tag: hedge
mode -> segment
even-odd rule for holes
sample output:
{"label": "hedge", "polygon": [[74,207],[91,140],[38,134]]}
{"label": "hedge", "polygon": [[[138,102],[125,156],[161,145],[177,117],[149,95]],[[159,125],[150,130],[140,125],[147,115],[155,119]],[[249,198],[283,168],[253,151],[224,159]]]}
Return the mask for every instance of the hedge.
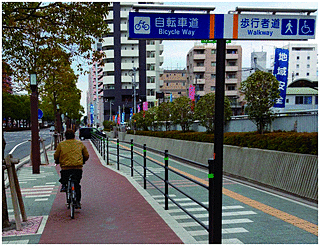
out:
{"label": "hedge", "polygon": [[[318,154],[318,133],[307,133],[285,132],[275,132],[262,134],[258,134],[257,132],[242,132],[238,133],[224,133],[224,144],[229,145],[244,147],[264,149],[288,152],[307,154],[316,155]],[[186,132],[184,133],[180,131],[136,131],[136,135],[141,135],[157,137],[164,138],[170,138],[183,140],[214,143],[214,134],[210,134],[203,132]],[[133,134],[133,131],[127,132]]]}

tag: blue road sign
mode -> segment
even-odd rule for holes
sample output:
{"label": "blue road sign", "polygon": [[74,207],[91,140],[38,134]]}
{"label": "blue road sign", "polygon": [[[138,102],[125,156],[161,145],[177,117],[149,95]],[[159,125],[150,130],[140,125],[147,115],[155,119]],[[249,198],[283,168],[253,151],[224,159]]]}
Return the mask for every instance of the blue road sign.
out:
{"label": "blue road sign", "polygon": [[216,40],[220,39],[235,40],[300,40],[315,39],[316,16],[297,15],[245,14],[208,14],[168,13],[129,12],[129,39],[150,39],[173,40]]}
{"label": "blue road sign", "polygon": [[40,109],[38,109],[38,119],[41,119],[43,116],[43,111]]}
{"label": "blue road sign", "polygon": [[129,37],[135,39],[147,38],[151,36],[154,39],[194,39],[192,40],[201,39],[208,39],[209,35],[210,19],[210,15],[204,14],[178,14],[174,13],[170,14],[166,13],[151,13],[129,12]]}

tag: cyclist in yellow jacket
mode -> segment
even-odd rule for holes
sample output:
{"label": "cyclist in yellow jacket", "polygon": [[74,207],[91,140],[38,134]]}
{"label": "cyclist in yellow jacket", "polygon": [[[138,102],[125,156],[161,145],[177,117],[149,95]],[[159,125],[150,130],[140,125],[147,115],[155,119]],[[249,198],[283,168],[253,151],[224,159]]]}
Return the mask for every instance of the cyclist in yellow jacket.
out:
{"label": "cyclist in yellow jacket", "polygon": [[75,186],[77,198],[77,206],[75,207],[81,208],[81,203],[80,205],[81,197],[81,188],[80,183],[82,176],[82,172],[83,174],[82,168],[84,164],[89,158],[89,154],[87,149],[84,144],[80,141],[75,139],[75,135],[72,129],[68,129],[65,133],[66,140],[59,143],[56,150],[54,154],[55,163],[60,164],[61,168],[61,179],[59,180],[62,185],[60,192],[65,192],[68,180],[72,173],[75,180]]}

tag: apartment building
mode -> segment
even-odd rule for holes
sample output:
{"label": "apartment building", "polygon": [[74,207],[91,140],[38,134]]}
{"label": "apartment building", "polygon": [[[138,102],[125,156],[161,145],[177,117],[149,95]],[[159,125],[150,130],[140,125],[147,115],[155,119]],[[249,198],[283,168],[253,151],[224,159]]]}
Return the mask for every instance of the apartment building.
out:
{"label": "apartment building", "polygon": [[311,82],[318,81],[318,59],[317,44],[294,44],[290,43],[284,48],[289,50],[289,57],[288,80],[288,87],[294,82],[300,80],[306,80]]}
{"label": "apartment building", "polygon": [[[159,91],[160,72],[160,67],[163,63],[163,48],[162,41],[157,40],[128,40],[128,16],[134,3],[126,2],[112,2],[110,6],[110,10],[108,15],[105,20],[108,24],[110,31],[103,37],[102,50],[105,54],[103,72],[103,76],[104,116],[105,120],[109,120],[110,114],[116,115],[120,106],[121,112],[125,111],[125,119],[129,120],[130,110],[133,106],[133,97],[134,91],[132,82],[134,78],[136,83],[137,105],[147,101],[150,107],[154,106],[156,100],[156,91]],[[137,71],[134,77],[132,73],[134,67]]]}
{"label": "apartment building", "polygon": [[[96,127],[102,126],[104,118],[104,110],[103,89],[103,68],[98,66],[94,63],[92,67],[89,69],[88,80],[87,102],[87,114],[88,124],[98,126]],[[96,75],[98,78],[98,80],[96,80]],[[97,94],[97,90],[98,88],[98,92]],[[98,99],[97,101],[97,97],[98,95]]]}
{"label": "apartment building", "polygon": [[172,100],[182,96],[187,96],[187,77],[186,70],[184,69],[182,70],[164,70],[162,75],[160,77],[160,92],[163,92],[165,100],[166,100],[171,97],[170,96],[172,93]]}
{"label": "apartment building", "polygon": [[[192,49],[187,53],[187,89],[192,83],[196,88],[196,95],[203,96],[208,93],[215,92],[216,84],[216,44],[204,44],[196,43]],[[229,44],[226,47],[226,67],[225,94],[230,100],[234,116],[235,115],[241,114],[242,107],[241,102],[243,97],[239,91],[241,80],[242,58],[242,50],[241,46]]]}

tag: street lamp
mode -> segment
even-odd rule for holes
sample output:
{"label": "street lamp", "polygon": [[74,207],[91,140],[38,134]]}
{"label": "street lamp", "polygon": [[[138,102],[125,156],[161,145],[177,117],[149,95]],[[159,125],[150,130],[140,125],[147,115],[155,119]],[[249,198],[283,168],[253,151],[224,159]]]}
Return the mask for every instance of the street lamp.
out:
{"label": "street lamp", "polygon": [[38,121],[38,103],[37,82],[37,77],[35,73],[31,73],[30,76],[30,87],[32,91],[31,95],[30,95],[31,117],[31,132],[32,136],[31,141],[31,156],[32,168],[33,174],[40,174],[40,161],[41,163],[40,154],[39,136]]}

